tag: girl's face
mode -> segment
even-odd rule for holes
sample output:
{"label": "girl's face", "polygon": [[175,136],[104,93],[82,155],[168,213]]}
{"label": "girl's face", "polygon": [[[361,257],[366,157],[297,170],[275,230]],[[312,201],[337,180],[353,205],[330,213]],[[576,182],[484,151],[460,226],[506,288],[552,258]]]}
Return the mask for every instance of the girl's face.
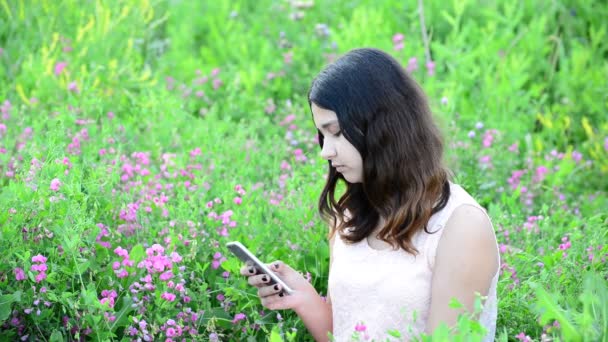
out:
{"label": "girl's face", "polygon": [[311,108],[315,124],[322,134],[324,138],[324,142],[321,154],[323,158],[330,161],[332,166],[350,183],[361,183],[363,180],[363,165],[362,158],[358,150],[341,134],[341,130],[336,113],[330,110],[324,109],[312,103]]}

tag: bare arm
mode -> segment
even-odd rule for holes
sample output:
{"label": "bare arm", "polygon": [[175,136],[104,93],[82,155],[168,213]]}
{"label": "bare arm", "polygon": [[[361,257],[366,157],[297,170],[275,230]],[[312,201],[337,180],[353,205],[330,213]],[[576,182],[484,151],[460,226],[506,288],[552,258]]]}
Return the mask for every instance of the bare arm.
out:
{"label": "bare arm", "polygon": [[[328,341],[328,333],[332,332],[333,324],[331,298],[328,289],[328,292],[325,303],[318,295],[316,297],[312,298],[310,302],[295,310],[309,331],[317,342]],[[330,260],[330,270],[333,258],[333,243],[335,236],[329,240]]]}
{"label": "bare arm", "polygon": [[[261,300],[263,306],[271,310],[278,310],[291,309],[295,311],[316,341],[321,342],[329,341],[328,333],[332,331],[333,326],[331,301],[328,293],[326,303],[314,288],[301,274],[282,262],[277,261],[268,265],[272,271],[276,273],[282,280],[294,290],[293,295],[282,295],[280,287],[266,284],[270,279],[262,274],[255,275],[255,271],[250,273],[250,268],[244,266],[241,270],[241,274],[248,276],[248,282],[252,285],[258,288],[258,294]],[[331,261],[333,238],[330,241],[330,268],[331,266]]]}
{"label": "bare arm", "polygon": [[437,247],[432,285],[432,295],[430,310],[426,326],[426,332],[431,333],[443,322],[450,326],[455,326],[458,315],[464,311],[449,308],[449,303],[452,298],[456,298],[465,308],[466,312],[473,312],[476,291],[482,295],[487,295],[492,280],[498,268],[498,251],[495,237],[491,223],[487,215],[478,208],[470,205],[464,205],[455,209],[444,228],[445,229]]}

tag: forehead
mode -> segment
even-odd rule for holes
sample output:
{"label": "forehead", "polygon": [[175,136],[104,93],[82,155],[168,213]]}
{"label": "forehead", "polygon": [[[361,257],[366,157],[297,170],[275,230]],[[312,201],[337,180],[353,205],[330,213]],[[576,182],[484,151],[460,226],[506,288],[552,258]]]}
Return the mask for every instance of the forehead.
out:
{"label": "forehead", "polygon": [[334,122],[338,124],[338,119],[336,113],[333,111],[319,107],[315,103],[311,103],[311,108],[313,115],[314,122],[317,127],[321,127],[326,124]]}

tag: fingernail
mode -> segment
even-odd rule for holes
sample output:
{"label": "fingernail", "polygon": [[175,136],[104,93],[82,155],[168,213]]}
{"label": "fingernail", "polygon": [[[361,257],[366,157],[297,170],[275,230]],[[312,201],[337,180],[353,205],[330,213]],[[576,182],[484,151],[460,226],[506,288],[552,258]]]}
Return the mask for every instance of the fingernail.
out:
{"label": "fingernail", "polygon": [[282,291],[280,294],[279,292],[279,297],[283,297],[284,295]]}
{"label": "fingernail", "polygon": [[277,292],[279,289],[279,285],[278,284],[274,286],[274,288]]}
{"label": "fingernail", "polygon": [[267,281],[267,277],[265,276],[263,276],[262,279],[263,282],[266,282]]}

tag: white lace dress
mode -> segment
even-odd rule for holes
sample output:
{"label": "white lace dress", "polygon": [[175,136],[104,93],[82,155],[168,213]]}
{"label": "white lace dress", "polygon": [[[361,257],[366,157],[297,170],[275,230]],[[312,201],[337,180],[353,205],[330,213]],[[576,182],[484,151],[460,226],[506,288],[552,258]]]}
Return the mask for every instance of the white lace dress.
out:
{"label": "white lace dress", "polygon": [[[454,209],[463,204],[469,204],[483,209],[463,188],[455,184],[451,184],[451,196],[445,208],[432,216],[427,229],[436,234],[429,234],[422,232],[414,237],[413,242],[420,253],[415,257],[402,250],[376,250],[371,248],[366,239],[351,245],[346,244],[337,234],[334,240],[332,264],[328,284],[333,313],[333,335],[336,342],[350,341],[358,324],[366,325],[365,334],[359,334],[361,341],[366,334],[369,341],[406,341],[424,332],[431,300],[431,288],[436,250],[444,226]],[[483,341],[493,341],[495,334],[497,311],[496,286],[498,278],[498,268],[492,282],[479,321],[489,332]],[[402,337],[396,338],[387,333],[392,330],[398,331]]]}

